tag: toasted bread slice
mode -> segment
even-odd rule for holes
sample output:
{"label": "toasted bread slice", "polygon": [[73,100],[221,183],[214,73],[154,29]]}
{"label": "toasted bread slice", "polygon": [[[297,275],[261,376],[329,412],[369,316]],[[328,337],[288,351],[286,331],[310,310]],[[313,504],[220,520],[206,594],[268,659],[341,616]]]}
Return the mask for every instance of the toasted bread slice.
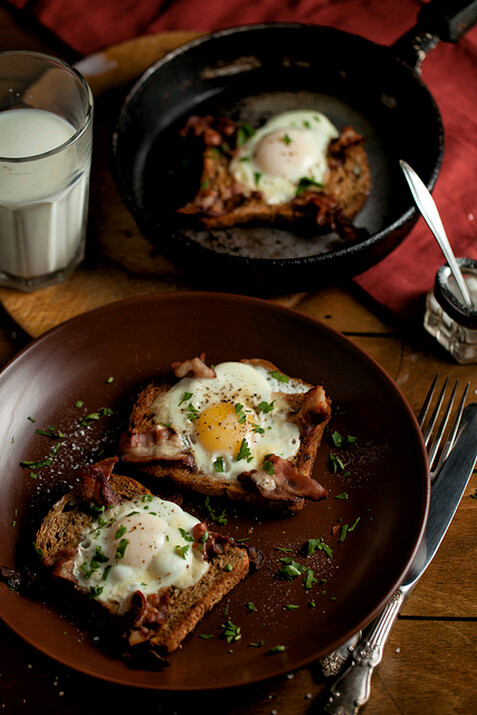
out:
{"label": "toasted bread slice", "polygon": [[369,194],[371,185],[370,172],[366,151],[363,147],[363,138],[350,127],[345,127],[338,138],[329,143],[327,159],[328,169],[323,186],[302,185],[294,198],[287,202],[275,204],[268,204],[259,189],[253,191],[237,183],[229,169],[230,161],[236,150],[236,143],[239,128],[232,123],[219,118],[207,117],[203,118],[193,117],[184,134],[192,130],[204,139],[206,146],[203,156],[203,167],[199,190],[195,198],[179,209],[177,214],[195,225],[211,230],[236,226],[253,225],[275,226],[308,233],[324,233],[335,232],[348,241],[358,238],[364,232],[353,226],[352,221],[363,207]]}
{"label": "toasted bread slice", "polygon": [[[331,415],[331,401],[321,386],[313,386],[298,378],[290,378],[300,391],[280,394],[280,383],[277,381],[277,397],[284,400],[288,407],[285,421],[295,422],[298,426],[300,445],[294,456],[288,459],[283,459],[273,454],[268,455],[266,469],[255,468],[249,471],[245,461],[242,473],[232,479],[225,474],[218,473],[212,468],[207,471],[198,467],[192,454],[182,443],[172,424],[167,427],[159,423],[155,409],[158,402],[171,388],[171,383],[150,383],[140,394],[133,408],[128,429],[121,437],[118,452],[123,460],[134,463],[143,471],[157,477],[168,477],[182,487],[215,497],[225,497],[255,505],[293,513],[303,508],[306,498],[317,500],[325,497],[327,492],[312,476],[313,464],[325,429]],[[261,359],[244,359],[239,363],[259,368],[272,374],[281,372],[273,363]]]}
{"label": "toasted bread slice", "polygon": [[[109,614],[128,641],[130,647],[147,644],[162,654],[173,652],[205,614],[250,572],[249,550],[236,545],[231,538],[208,531],[204,523],[197,526],[201,535],[199,548],[203,551],[203,559],[208,561],[208,568],[196,582],[184,589],[174,586],[158,587],[158,592],[146,594],[135,591],[126,612],[116,601],[101,602],[104,612]],[[43,563],[55,577],[69,582],[78,592],[91,596],[92,591],[84,586],[75,575],[74,563],[86,534],[98,528],[98,515],[105,521],[115,505],[123,503],[127,506],[131,500],[141,497],[149,499],[151,492],[134,479],[111,473],[116,459],[102,461],[92,467],[82,470],[78,487],[63,496],[46,515],[36,535],[36,544],[43,554]],[[92,602],[85,599],[86,609]]]}

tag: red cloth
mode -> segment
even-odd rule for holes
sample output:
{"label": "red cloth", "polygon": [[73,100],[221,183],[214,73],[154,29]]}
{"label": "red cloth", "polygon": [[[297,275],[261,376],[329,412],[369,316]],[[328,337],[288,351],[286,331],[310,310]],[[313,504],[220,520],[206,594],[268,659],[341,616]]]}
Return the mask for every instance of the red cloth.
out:
{"label": "red cloth", "polygon": [[[8,0],[15,6],[34,16],[79,53],[86,55],[110,44],[145,34],[171,30],[214,30],[235,25],[266,21],[289,21],[322,24],[359,34],[374,42],[389,46],[415,24],[418,12],[423,3],[419,0],[284,0],[229,0],[225,3],[214,0],[67,0]],[[454,44],[441,43],[428,56],[422,66],[422,77],[437,103],[442,115],[445,134],[445,154],[442,168],[433,194],[456,255],[477,258],[477,78],[477,26]],[[433,283],[436,270],[444,261],[441,252],[423,220],[418,223],[401,245],[376,266],[355,279],[357,284],[379,304],[387,308],[396,316],[407,317],[422,309],[424,296]]]}

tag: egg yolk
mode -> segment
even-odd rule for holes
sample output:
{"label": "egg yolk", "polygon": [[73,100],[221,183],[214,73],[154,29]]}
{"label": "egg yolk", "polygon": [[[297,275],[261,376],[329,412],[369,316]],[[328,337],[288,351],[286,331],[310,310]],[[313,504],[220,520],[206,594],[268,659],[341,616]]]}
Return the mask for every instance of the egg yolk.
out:
{"label": "egg yolk", "polygon": [[212,453],[223,452],[236,457],[242,441],[248,433],[247,421],[238,415],[233,404],[229,403],[217,403],[209,406],[203,410],[195,422],[195,430],[197,438],[204,450]]}
{"label": "egg yolk", "polygon": [[279,177],[293,182],[297,182],[306,175],[309,168],[315,163],[318,153],[313,135],[309,132],[291,128],[285,131],[281,129],[265,134],[260,140],[257,145],[254,157],[255,164],[266,174],[272,177]]}

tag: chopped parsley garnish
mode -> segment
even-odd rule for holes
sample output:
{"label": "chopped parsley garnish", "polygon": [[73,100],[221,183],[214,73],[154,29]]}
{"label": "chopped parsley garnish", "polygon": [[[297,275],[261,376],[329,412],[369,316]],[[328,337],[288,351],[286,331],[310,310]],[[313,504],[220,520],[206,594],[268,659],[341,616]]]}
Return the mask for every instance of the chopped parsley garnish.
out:
{"label": "chopped parsley garnish", "polygon": [[206,530],[199,539],[199,543],[202,544],[206,543],[209,537],[209,531]]}
{"label": "chopped parsley garnish", "polygon": [[250,138],[255,134],[255,130],[250,124],[244,123],[239,126],[237,133],[237,138],[236,142],[238,147],[240,147]]}
{"label": "chopped parsley garnish", "polygon": [[240,461],[244,459],[248,459],[251,455],[250,449],[248,445],[247,440],[243,438],[240,445],[237,455],[235,458],[236,462]]}
{"label": "chopped parsley garnish", "polygon": [[240,627],[234,624],[229,620],[224,624],[222,624],[223,634],[228,644],[232,643],[231,642],[240,640],[242,636]]}
{"label": "chopped parsley garnish", "polygon": [[338,431],[334,431],[331,436],[332,441],[334,445],[339,448],[342,448],[355,443],[358,439],[354,436],[350,435],[343,437]]}
{"label": "chopped parsley garnish", "polygon": [[74,405],[75,407],[79,408],[83,406],[84,404],[85,403],[81,400],[77,400]]}
{"label": "chopped parsley garnish", "polygon": [[127,528],[123,523],[116,532],[115,534],[115,538],[118,539],[122,537],[127,531]]}
{"label": "chopped parsley garnish", "polygon": [[309,539],[307,543],[307,555],[311,555],[317,550],[323,551],[329,558],[333,558],[333,552],[331,548],[324,541],[322,537],[315,539]]}
{"label": "chopped parsley garnish", "polygon": [[154,498],[152,494],[144,494],[142,497],[142,502],[151,502],[153,499]]}
{"label": "chopped parsley garnish", "polygon": [[314,571],[312,569],[308,569],[305,578],[304,582],[304,586],[305,590],[309,590],[317,581],[317,580],[314,575]]}
{"label": "chopped parsley garnish", "polygon": [[256,424],[252,423],[253,431],[255,433],[261,434],[265,434],[265,429]]}
{"label": "chopped parsley garnish", "polygon": [[345,540],[348,530],[348,524],[344,524],[342,527],[341,532],[339,539],[340,542],[342,542]]}
{"label": "chopped parsley garnish", "polygon": [[110,376],[106,379],[106,383],[108,384],[110,384],[114,381],[114,377]]}
{"label": "chopped parsley garnish", "polygon": [[288,580],[292,580],[303,574],[307,570],[302,565],[297,562],[291,557],[283,557],[279,560],[284,564],[280,569],[278,573],[281,578]]}
{"label": "chopped parsley garnish", "polygon": [[199,413],[198,409],[191,404],[189,404],[186,409],[187,415],[189,419],[189,420],[193,421],[197,419],[199,417]]}
{"label": "chopped parsley garnish", "polygon": [[254,603],[250,601],[247,604],[247,608],[249,612],[257,612],[257,609]]}
{"label": "chopped parsley garnish", "polygon": [[218,457],[213,463],[214,469],[216,473],[222,473],[225,471],[224,462],[222,457]]}
{"label": "chopped parsley garnish", "polygon": [[183,404],[184,402],[188,401],[192,398],[193,394],[192,392],[184,392],[184,393],[180,402],[179,401],[179,406]]}
{"label": "chopped parsley garnish", "polygon": [[254,172],[254,176],[255,184],[258,186],[262,176],[262,173],[258,172]]}
{"label": "chopped parsley garnish", "polygon": [[214,637],[214,635],[212,634],[199,634],[199,636],[198,637],[202,639],[213,639]]}
{"label": "chopped parsley garnish", "polygon": [[295,604],[286,604],[285,608],[288,610],[292,611],[293,610],[297,610],[299,607],[299,605]]}
{"label": "chopped parsley garnish", "polygon": [[341,529],[341,533],[339,539],[340,543],[344,541],[348,533],[350,533],[354,531],[361,519],[361,517],[357,517],[353,524],[350,527],[348,524],[344,524]]}
{"label": "chopped parsley garnish", "polygon": [[286,648],[284,645],[277,645],[273,647],[269,650],[270,655],[271,654],[274,654],[282,652],[284,652]]}
{"label": "chopped parsley garnish", "polygon": [[255,642],[250,642],[249,645],[251,647],[257,647],[255,648],[263,647],[264,643],[263,639],[259,641]]}
{"label": "chopped parsley garnish", "polygon": [[274,407],[274,401],[270,402],[272,403],[268,403],[265,401],[261,401],[257,407],[257,410],[266,414],[272,411]]}
{"label": "chopped parsley garnish", "polygon": [[267,458],[271,455],[267,455],[264,459],[262,465],[262,469],[268,474],[272,476],[275,474],[275,469],[273,463]]}
{"label": "chopped parsley garnish", "polygon": [[291,142],[292,144],[292,140],[288,134],[286,134],[282,137],[282,142],[283,140],[284,144],[288,146]]}
{"label": "chopped parsley garnish", "polygon": [[180,527],[179,526],[179,530],[182,536],[185,541],[192,542],[194,541],[194,537],[186,530]]}
{"label": "chopped parsley garnish", "polygon": [[175,548],[175,552],[184,559],[186,559],[186,556],[190,546],[188,543],[187,545],[181,546],[177,545]]}
{"label": "chopped parsley garnish", "polygon": [[102,578],[103,581],[106,581],[109,575],[109,573],[112,567],[111,563],[110,565],[106,566]]}
{"label": "chopped parsley garnish", "polygon": [[343,500],[348,499],[348,494],[347,492],[343,492],[339,494],[334,497],[339,500]]}
{"label": "chopped parsley garnish", "polygon": [[89,590],[89,593],[90,597],[95,598],[99,597],[103,591],[104,587],[96,586],[91,586]]}
{"label": "chopped parsley garnish", "polygon": [[239,403],[235,403],[235,412],[237,416],[238,422],[241,424],[245,423],[246,419],[246,415],[244,411],[243,410],[243,405]]}
{"label": "chopped parsley garnish", "polygon": [[312,179],[307,177],[302,177],[299,182],[296,191],[295,196],[299,196],[311,187],[323,188],[323,184],[319,183]]}
{"label": "chopped parsley garnish", "polygon": [[120,542],[116,551],[115,557],[116,561],[116,562],[124,557],[125,553],[126,550],[129,542],[128,539],[123,538]]}
{"label": "chopped parsley garnish", "polygon": [[334,454],[330,452],[329,457],[331,468],[333,473],[336,473],[345,469],[345,465],[341,459]]}
{"label": "chopped parsley garnish", "polygon": [[227,524],[226,509],[225,505],[221,513],[219,513],[214,509],[210,503],[210,497],[206,497],[205,502],[205,506],[209,516],[214,522],[218,524],[223,525]]}
{"label": "chopped parsley garnish", "polygon": [[51,464],[51,459],[48,458],[37,462],[24,460],[25,461],[20,462],[20,466],[24,467],[28,467],[32,469],[38,469],[42,468]]}
{"label": "chopped parsley garnish", "polygon": [[39,430],[41,429],[35,430],[36,435],[37,434],[42,435],[54,438],[64,438],[65,434],[61,432],[58,428],[53,426],[49,426],[46,430]]}
{"label": "chopped parsley garnish", "polygon": [[108,557],[104,554],[103,554],[100,546],[97,546],[94,556],[93,556],[89,565],[85,561],[80,567],[86,579],[90,578],[93,572],[99,568],[99,563],[105,563],[108,561]]}
{"label": "chopped parsley garnish", "polygon": [[277,370],[273,371],[269,371],[269,375],[274,378],[281,382],[288,383],[290,378],[286,375]]}

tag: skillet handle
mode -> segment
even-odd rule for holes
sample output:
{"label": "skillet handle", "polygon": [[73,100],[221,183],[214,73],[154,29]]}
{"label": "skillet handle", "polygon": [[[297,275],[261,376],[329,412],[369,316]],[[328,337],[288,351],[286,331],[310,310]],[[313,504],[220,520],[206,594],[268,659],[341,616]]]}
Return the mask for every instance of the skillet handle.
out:
{"label": "skillet handle", "polygon": [[477,23],[477,0],[429,0],[419,11],[416,25],[395,42],[392,48],[393,54],[419,73],[422,62],[427,56],[441,41],[448,42],[456,42],[471,28]]}

